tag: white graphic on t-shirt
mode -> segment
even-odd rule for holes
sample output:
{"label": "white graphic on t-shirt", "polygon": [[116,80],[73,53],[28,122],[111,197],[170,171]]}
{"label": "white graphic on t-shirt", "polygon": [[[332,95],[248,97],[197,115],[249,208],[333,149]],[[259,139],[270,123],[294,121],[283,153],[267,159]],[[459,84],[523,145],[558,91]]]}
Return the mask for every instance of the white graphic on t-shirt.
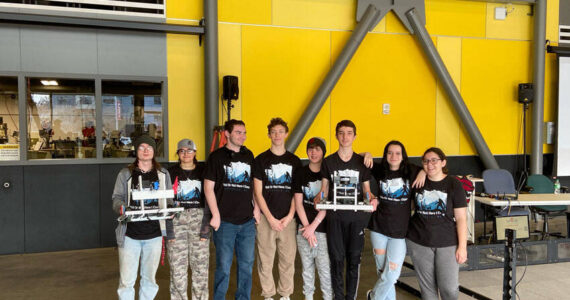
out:
{"label": "white graphic on t-shirt", "polygon": [[302,189],[304,196],[304,203],[306,203],[312,205],[314,204],[313,200],[320,191],[321,189],[322,184],[321,180],[317,180],[315,181],[309,182],[308,181],[306,185],[302,187]]}
{"label": "white graphic on t-shirt", "polygon": [[177,193],[177,199],[181,201],[189,201],[195,199],[199,199],[201,194],[201,182],[198,180],[192,180],[188,179],[188,180],[179,181],[179,185]]}
{"label": "white graphic on t-shirt", "polygon": [[241,162],[230,162],[230,164],[224,166],[224,169],[226,178],[226,182],[224,183],[224,187],[234,187],[245,188],[249,189],[251,180],[250,173],[251,175],[251,168],[249,164]]}
{"label": "white graphic on t-shirt", "polygon": [[418,213],[426,215],[445,215],[447,206],[447,193],[441,191],[435,190],[424,190],[423,192],[416,195],[416,201],[418,208]]}
{"label": "white graphic on t-shirt", "polygon": [[292,178],[291,176],[292,172],[292,166],[287,164],[280,163],[278,164],[273,164],[267,169],[265,171],[267,178],[266,188],[270,188],[277,189],[275,188],[284,189],[290,189]]}
{"label": "white graphic on t-shirt", "polygon": [[398,202],[403,202],[407,201],[409,193],[409,185],[406,179],[406,182],[401,178],[392,178],[394,179],[389,179],[385,181],[380,180],[379,183],[382,192],[379,197],[383,200],[386,200]]}

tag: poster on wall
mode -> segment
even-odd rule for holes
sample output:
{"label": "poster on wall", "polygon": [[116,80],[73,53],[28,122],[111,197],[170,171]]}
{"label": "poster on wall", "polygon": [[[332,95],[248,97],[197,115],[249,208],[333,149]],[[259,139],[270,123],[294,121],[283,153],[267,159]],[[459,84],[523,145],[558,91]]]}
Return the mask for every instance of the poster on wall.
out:
{"label": "poster on wall", "polygon": [[0,161],[8,161],[19,160],[20,158],[19,144],[0,144]]}
{"label": "poster on wall", "polygon": [[559,86],[558,109],[557,147],[556,156],[556,172],[557,176],[570,176],[570,118],[567,117],[570,116],[570,57],[559,56]]}

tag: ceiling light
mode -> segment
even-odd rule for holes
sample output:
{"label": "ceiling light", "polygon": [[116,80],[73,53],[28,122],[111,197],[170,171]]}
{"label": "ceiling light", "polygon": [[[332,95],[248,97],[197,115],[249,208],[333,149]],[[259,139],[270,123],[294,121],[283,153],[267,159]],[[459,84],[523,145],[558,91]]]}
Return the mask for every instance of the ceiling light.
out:
{"label": "ceiling light", "polygon": [[58,86],[58,82],[54,80],[41,80],[42,85],[47,86]]}

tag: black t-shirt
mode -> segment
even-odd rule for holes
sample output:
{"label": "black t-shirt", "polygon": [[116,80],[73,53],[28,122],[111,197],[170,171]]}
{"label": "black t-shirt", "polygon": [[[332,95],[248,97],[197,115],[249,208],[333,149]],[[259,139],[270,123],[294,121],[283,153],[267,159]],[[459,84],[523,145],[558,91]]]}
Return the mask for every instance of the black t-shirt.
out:
{"label": "black t-shirt", "polygon": [[[127,222],[126,236],[136,240],[144,240],[154,238],[161,236],[160,224],[157,220],[153,221]],[[145,173],[141,172],[137,167],[132,173],[131,182],[131,190],[139,190],[139,175],[142,179],[142,188],[152,190],[157,189],[154,187],[159,185],[159,182],[157,170],[153,169],[152,171]],[[158,208],[158,199],[149,199],[144,201],[145,209],[154,209]],[[141,210],[141,200],[132,200],[131,198],[128,209],[133,210]]]}
{"label": "black t-shirt", "polygon": [[407,166],[407,170],[386,170],[379,164],[374,164],[372,174],[377,181],[379,186],[378,199],[379,204],[376,211],[372,213],[372,217],[369,225],[369,229],[387,236],[394,238],[405,238],[411,213],[411,184],[415,179],[420,168],[411,164]]}
{"label": "black t-shirt", "polygon": [[[320,172],[316,173],[311,170],[308,165],[298,169],[294,176],[293,183],[293,193],[301,193],[303,196],[303,206],[309,223],[312,223],[318,213],[314,206],[314,199],[321,189],[322,177]],[[326,232],[326,217],[317,227],[315,231],[320,232]],[[301,224],[300,218],[296,215],[299,224]]]}
{"label": "black t-shirt", "polygon": [[175,196],[174,201],[178,201],[181,207],[188,209],[191,208],[204,208],[203,178],[204,168],[204,163],[198,163],[193,170],[185,170],[181,168],[180,164],[176,164],[168,169],[171,179]]}
{"label": "black t-shirt", "polygon": [[445,247],[457,245],[458,241],[454,212],[454,208],[461,208],[467,206],[465,193],[460,182],[453,176],[446,176],[443,180],[435,182],[426,178],[426,182],[424,187],[414,192],[415,198],[415,212],[411,219],[408,230],[407,238],[416,243],[428,247]]}
{"label": "black t-shirt", "polygon": [[[348,196],[355,195],[348,191],[339,190],[339,195],[333,195],[334,187],[334,180],[336,176],[344,186],[355,187],[357,192],[357,201],[361,202],[363,198],[362,191],[362,183],[366,182],[370,180],[370,170],[365,167],[363,157],[355,153],[352,156],[346,163],[341,159],[337,151],[324,159],[321,168],[321,177],[329,180],[329,191],[328,196],[332,201],[335,196]],[[329,210],[327,213],[343,214],[349,217],[355,215],[349,211],[341,210],[336,211]],[[369,216],[370,212],[358,211],[358,214],[365,214]]]}
{"label": "black t-shirt", "polygon": [[292,153],[287,150],[283,155],[278,156],[267,150],[255,158],[254,165],[254,172],[253,174],[255,178],[262,181],[263,185],[262,194],[270,211],[274,218],[279,219],[283,218],[289,213],[293,196],[292,183],[293,174],[301,165],[300,159]]}
{"label": "black t-shirt", "polygon": [[237,225],[242,224],[250,220],[253,216],[253,193],[251,171],[254,158],[252,152],[242,145],[239,152],[235,152],[225,147],[218,149],[210,154],[206,166],[204,178],[215,182],[214,190],[216,197],[218,207],[222,221],[232,223]]}

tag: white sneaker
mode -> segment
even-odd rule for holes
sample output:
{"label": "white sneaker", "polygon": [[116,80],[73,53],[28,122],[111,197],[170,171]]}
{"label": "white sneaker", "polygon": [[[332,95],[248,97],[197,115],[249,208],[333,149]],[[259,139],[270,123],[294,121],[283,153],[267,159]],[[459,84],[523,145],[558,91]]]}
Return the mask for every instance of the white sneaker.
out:
{"label": "white sneaker", "polygon": [[281,297],[280,300],[290,300],[290,297],[286,296],[288,297]]}
{"label": "white sneaker", "polygon": [[265,300],[273,300],[273,298],[269,297],[265,298],[263,299]]}

